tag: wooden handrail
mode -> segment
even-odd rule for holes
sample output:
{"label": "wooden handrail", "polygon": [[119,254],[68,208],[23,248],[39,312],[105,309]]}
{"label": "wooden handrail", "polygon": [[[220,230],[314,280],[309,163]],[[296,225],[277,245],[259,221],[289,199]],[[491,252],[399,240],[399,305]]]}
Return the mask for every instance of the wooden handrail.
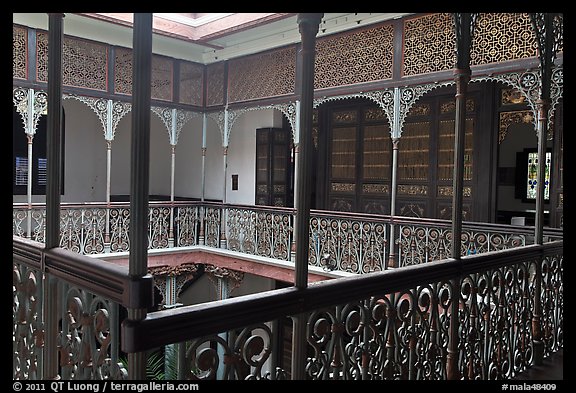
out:
{"label": "wooden handrail", "polygon": [[137,324],[123,324],[122,329],[123,333],[122,350],[128,352],[138,352],[166,345],[243,327],[250,324],[271,321],[284,316],[294,315],[366,298],[379,294],[383,295],[397,292],[434,282],[446,281],[467,274],[510,265],[539,258],[556,253],[563,253],[563,241],[556,241],[543,245],[533,245],[495,252],[467,256],[460,260],[448,259],[429,264],[417,265],[314,283],[303,289],[292,287],[197,305],[193,305],[151,313],[142,321]]}

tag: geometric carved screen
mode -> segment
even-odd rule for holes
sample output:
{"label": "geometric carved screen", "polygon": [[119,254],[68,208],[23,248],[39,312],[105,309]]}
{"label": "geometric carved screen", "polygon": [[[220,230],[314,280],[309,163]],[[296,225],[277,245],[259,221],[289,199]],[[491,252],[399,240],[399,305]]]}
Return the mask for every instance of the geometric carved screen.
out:
{"label": "geometric carved screen", "polygon": [[180,61],[180,69],[179,102],[185,104],[200,106],[202,105],[203,89],[203,71],[204,67],[202,65],[184,61]]}
{"label": "geometric carved screen", "polygon": [[223,105],[224,103],[224,76],[225,66],[223,61],[218,63],[207,65],[207,83],[206,102],[206,106]]}
{"label": "geometric carved screen", "polygon": [[152,56],[151,85],[151,98],[166,101],[171,101],[173,96],[173,60],[170,58],[154,55]]}
{"label": "geometric carved screen", "polygon": [[132,89],[132,51],[128,49],[116,47],[115,52],[114,75],[114,93],[131,95]]}
{"label": "geometric carved screen", "polygon": [[[62,81],[63,85],[85,88],[103,91],[107,91],[107,77],[108,49],[106,45],[96,43],[89,41],[64,37],[63,41],[62,58]],[[43,82],[47,82],[48,76],[48,33],[38,32],[37,37],[37,80]]]}
{"label": "geometric carved screen", "polygon": [[316,44],[316,56],[315,65],[314,88],[318,89],[383,80],[392,78],[394,47],[394,27],[391,23],[383,26],[346,34],[342,34],[318,40]]}
{"label": "geometric carved screen", "polygon": [[495,63],[537,56],[537,43],[529,15],[526,13],[481,13],[475,26],[471,56],[471,65]]}
{"label": "geometric carved screen", "polygon": [[230,60],[229,64],[228,79],[229,83],[228,88],[228,102],[237,102],[269,97],[286,95],[294,93],[296,72],[296,50],[295,45],[287,48],[267,52],[238,59]]}
{"label": "geometric carved screen", "polygon": [[[153,55],[151,63],[151,98],[160,100],[171,101],[173,96],[173,59],[161,56]],[[114,77],[114,89],[115,93],[130,95],[132,94],[132,75],[133,71],[132,60],[133,54],[131,49],[116,47],[115,52]]]}
{"label": "geometric carved screen", "polygon": [[13,78],[23,79],[27,79],[27,55],[28,51],[27,40],[27,29],[15,26],[13,26]]}
{"label": "geometric carved screen", "polygon": [[404,76],[415,75],[447,70],[453,69],[456,63],[455,44],[455,36],[454,23],[452,14],[446,13],[438,13],[410,19],[404,21],[403,64],[402,70]]}

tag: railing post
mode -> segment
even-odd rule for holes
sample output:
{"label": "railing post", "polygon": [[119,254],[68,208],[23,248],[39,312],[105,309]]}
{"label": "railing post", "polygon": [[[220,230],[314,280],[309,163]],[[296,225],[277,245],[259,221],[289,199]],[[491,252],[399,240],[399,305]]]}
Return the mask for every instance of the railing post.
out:
{"label": "railing post", "polygon": [[[175,211],[174,206],[174,198],[175,176],[174,178],[175,172],[175,149],[176,145],[171,145],[171,180],[170,203],[170,214],[168,240],[168,247],[174,247],[174,227],[175,223],[174,214]],[[175,119],[173,119],[173,127],[175,127]],[[172,116],[175,118],[175,109]]]}
{"label": "railing post", "polygon": [[392,167],[391,195],[391,205],[390,216],[391,216],[389,244],[389,258],[387,267],[392,268],[397,268],[399,263],[398,259],[398,255],[396,251],[395,238],[395,226],[394,221],[396,202],[397,178],[397,163],[399,138],[395,136],[392,140],[393,151],[392,152],[393,156]]}
{"label": "railing post", "polygon": [[206,208],[204,205],[200,205],[196,208],[198,209],[198,213],[200,225],[198,237],[198,242],[197,244],[201,245],[205,245],[205,212]]}
{"label": "railing post", "polygon": [[[32,224],[31,226],[32,203],[32,178],[33,164],[32,166],[33,158],[33,142],[34,134],[27,134],[28,162],[27,192],[28,211],[27,220],[27,238],[29,239],[31,238]],[[30,96],[34,97],[34,94],[30,94]]]}
{"label": "railing post", "polygon": [[[537,184],[536,206],[535,227],[535,244],[543,245],[543,231],[544,188],[546,160],[546,129],[548,105],[547,100],[537,100],[538,121],[537,125],[538,145],[538,161]],[[534,306],[532,323],[533,353],[533,365],[541,365],[543,361],[544,353],[543,333],[541,328],[542,310],[541,298],[542,280],[542,270],[541,268],[543,259],[540,257],[535,265],[534,288]]]}

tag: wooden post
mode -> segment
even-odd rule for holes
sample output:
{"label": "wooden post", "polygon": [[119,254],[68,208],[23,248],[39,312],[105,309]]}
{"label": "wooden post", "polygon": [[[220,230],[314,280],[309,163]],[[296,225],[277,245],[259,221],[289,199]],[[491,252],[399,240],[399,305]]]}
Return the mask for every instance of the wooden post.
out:
{"label": "wooden post", "polygon": [[[61,178],[62,162],[61,158],[62,136],[62,57],[63,35],[63,13],[49,13],[48,66],[48,90],[47,145],[47,175],[46,198],[46,226],[45,249],[58,248],[60,237],[60,222]],[[57,280],[45,274],[44,296],[45,318],[45,343],[43,365],[43,379],[56,379],[58,375],[58,353],[57,346],[58,320],[57,309],[58,289]]]}
{"label": "wooden post", "polygon": [[[299,125],[300,125],[299,144],[300,152],[298,158],[298,177],[296,193],[298,202],[294,227],[296,242],[295,269],[295,286],[300,289],[306,288],[308,281],[308,263],[309,229],[312,182],[308,172],[312,166],[312,126],[314,83],[314,68],[315,46],[316,36],[323,13],[300,13],[297,18],[302,41],[300,50],[298,54],[301,66],[300,91],[301,99]],[[292,380],[305,380],[306,341],[306,334],[307,314],[300,314],[293,317],[292,368]]]}
{"label": "wooden post", "polygon": [[[150,123],[152,37],[152,13],[142,14],[137,12],[134,16],[133,43],[133,62],[132,121],[131,147],[130,212],[130,233],[129,273],[135,280],[139,279],[147,274],[148,240],[147,234],[148,224],[149,190]],[[131,380],[144,380],[146,376],[146,352],[128,353],[128,375]],[[146,317],[147,310],[142,308],[128,308],[127,321],[140,321]]]}

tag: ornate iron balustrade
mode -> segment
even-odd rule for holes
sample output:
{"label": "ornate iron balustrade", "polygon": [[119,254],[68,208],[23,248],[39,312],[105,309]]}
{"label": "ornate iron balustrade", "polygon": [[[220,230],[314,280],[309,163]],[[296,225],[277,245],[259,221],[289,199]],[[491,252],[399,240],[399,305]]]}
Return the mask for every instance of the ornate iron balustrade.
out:
{"label": "ornate iron balustrade", "polygon": [[[543,245],[533,245],[501,251],[467,256],[460,261],[450,259],[365,275],[360,275],[315,283],[304,289],[288,288],[210,303],[150,313],[140,324],[125,327],[124,351],[142,351],[177,342],[186,349],[181,366],[187,378],[218,379],[277,379],[289,377],[289,371],[275,366],[270,355],[279,349],[274,338],[278,319],[293,315],[307,315],[308,358],[294,362],[305,367],[307,379],[352,379],[363,380],[386,379],[436,380],[449,378],[494,380],[514,378],[535,362],[538,334],[534,329],[542,332],[541,338],[544,343],[544,357],[563,347],[563,240]],[[448,356],[450,348],[456,352],[454,357]],[[537,301],[541,306],[541,314],[536,308]]]}
{"label": "ornate iron balustrade", "polygon": [[236,206],[224,205],[227,247],[230,251],[235,251],[283,260],[290,260],[290,254],[292,242],[293,224],[292,209],[271,208],[246,206]]}
{"label": "ornate iron balustrade", "polygon": [[[392,253],[398,255],[398,266],[407,266],[444,259],[451,254],[452,235],[450,221],[397,216],[393,217],[341,212],[312,211],[310,221],[309,265],[355,273],[367,273],[386,269],[387,259]],[[293,236],[294,210],[287,208],[235,205],[202,202],[150,202],[148,240],[150,249],[203,245],[288,261],[293,260],[294,241]],[[130,208],[126,203],[87,203],[83,204],[62,204],[60,247],[83,254],[124,252],[129,250]],[[464,222],[462,234],[462,256],[528,245],[533,237],[533,228],[483,223]],[[13,204],[13,234],[40,242],[44,241],[46,211],[43,204]],[[563,239],[562,230],[547,228],[545,234],[547,241]],[[389,234],[392,223],[397,226],[394,244],[390,245]]]}
{"label": "ornate iron balustrade", "polygon": [[[452,240],[451,222],[446,220],[417,219],[406,217],[395,217],[394,221],[399,223],[399,237],[397,241],[399,249],[399,266],[406,266],[444,259],[451,256]],[[526,245],[527,238],[533,237],[533,229],[530,233],[527,228],[518,228],[514,226],[485,223],[464,222],[462,231],[461,244],[461,256],[469,255],[518,247]],[[562,238],[553,231],[549,231],[554,238]]]}
{"label": "ornate iron balustrade", "polygon": [[[45,250],[43,244],[14,236],[13,244],[13,379],[125,379],[128,373],[119,359],[119,304],[126,306],[137,304],[144,293],[152,290],[152,277],[136,282],[130,278],[126,269],[61,248]],[[129,291],[130,287],[139,294],[137,299]]]}
{"label": "ornate iron balustrade", "polygon": [[331,212],[314,212],[310,218],[310,231],[309,264],[332,270],[338,270],[356,273],[366,273],[384,270],[386,266],[387,245],[388,241],[387,236],[388,221],[367,215],[344,215]]}

